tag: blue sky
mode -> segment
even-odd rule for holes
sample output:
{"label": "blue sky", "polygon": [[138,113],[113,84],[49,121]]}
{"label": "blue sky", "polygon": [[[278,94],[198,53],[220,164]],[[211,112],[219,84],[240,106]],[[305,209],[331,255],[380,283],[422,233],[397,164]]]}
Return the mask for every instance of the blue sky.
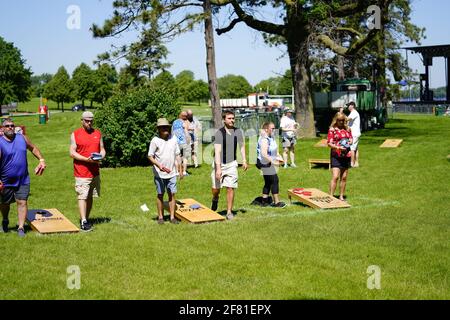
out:
{"label": "blue sky", "polygon": [[[64,65],[70,74],[81,61],[91,65],[97,54],[107,51],[112,43],[131,41],[134,37],[130,34],[118,39],[93,39],[89,29],[94,22],[100,25],[112,12],[112,0],[0,0],[0,36],[20,49],[25,60],[35,74],[48,73],[55,73],[60,65]],[[252,85],[263,79],[281,74],[289,67],[288,60],[281,48],[271,48],[265,45],[259,33],[239,24],[233,31],[221,36],[215,36],[217,73],[219,77],[228,74],[239,74],[245,76]],[[422,40],[422,45],[450,44],[450,0],[413,0],[413,9],[412,20],[417,25],[426,28],[427,39]],[[167,45],[170,52],[167,60],[173,64],[170,70],[174,75],[185,69],[192,70],[197,78],[206,80],[205,49],[202,30],[198,28],[193,32],[183,35]],[[434,64],[431,70],[431,87],[446,85],[444,58],[434,59]],[[80,29],[68,29],[67,24],[71,14],[66,11],[70,5],[76,5],[81,9]],[[419,56],[409,54],[409,62],[411,67],[423,73],[423,68]]]}

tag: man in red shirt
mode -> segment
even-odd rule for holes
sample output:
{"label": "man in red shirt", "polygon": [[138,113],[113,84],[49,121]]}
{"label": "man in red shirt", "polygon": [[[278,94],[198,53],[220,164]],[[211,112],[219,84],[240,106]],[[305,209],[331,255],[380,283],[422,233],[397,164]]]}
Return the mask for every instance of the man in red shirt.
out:
{"label": "man in red shirt", "polygon": [[92,112],[87,111],[82,114],[81,120],[82,122],[82,127],[74,131],[71,135],[70,155],[74,160],[75,191],[78,197],[78,203],[80,215],[80,227],[82,231],[92,231],[92,226],[88,221],[93,202],[93,197],[100,197],[100,176],[99,163],[106,155],[101,134],[99,130],[93,128],[93,120],[94,116]]}

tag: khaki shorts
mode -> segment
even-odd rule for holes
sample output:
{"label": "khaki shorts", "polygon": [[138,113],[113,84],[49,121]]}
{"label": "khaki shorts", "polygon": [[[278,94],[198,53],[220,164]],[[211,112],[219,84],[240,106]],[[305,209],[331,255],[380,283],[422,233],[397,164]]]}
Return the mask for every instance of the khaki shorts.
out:
{"label": "khaki shorts", "polygon": [[87,200],[88,198],[95,197],[99,197],[100,195],[100,177],[99,175],[93,178],[83,178],[75,177],[75,192],[76,190],[78,200]]}
{"label": "khaki shorts", "polygon": [[213,169],[211,174],[212,184],[212,188],[214,189],[227,188],[234,188],[234,189],[238,188],[238,164],[236,160],[232,162],[224,165],[223,163],[221,166],[221,170],[222,172],[220,181],[215,178],[215,171],[214,166],[213,164]]}
{"label": "khaki shorts", "polygon": [[350,148],[351,148],[352,151],[356,151],[358,148],[358,147],[360,136],[354,136],[353,138],[353,142]]}

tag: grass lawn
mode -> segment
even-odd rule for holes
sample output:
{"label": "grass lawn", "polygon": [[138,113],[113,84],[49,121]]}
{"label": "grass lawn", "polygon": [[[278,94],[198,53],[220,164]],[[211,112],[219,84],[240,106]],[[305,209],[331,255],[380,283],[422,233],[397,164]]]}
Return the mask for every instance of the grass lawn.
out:
{"label": "grass lawn", "polygon": [[[284,209],[251,207],[250,203],[261,191],[263,180],[254,165],[245,173],[240,170],[239,187],[235,201],[237,216],[233,221],[198,225],[157,225],[156,220],[155,188],[150,167],[102,169],[102,197],[95,200],[91,218],[96,219],[95,230],[89,233],[46,235],[30,232],[21,240],[13,230],[6,234],[0,234],[0,299],[414,299],[450,299],[450,247],[449,162],[450,119],[441,117],[396,115],[384,129],[363,134],[360,144],[361,167],[350,171],[347,192],[350,209],[324,211],[311,209],[295,203]],[[53,115],[48,124],[39,126],[37,116],[17,117],[15,122],[26,126],[29,137],[41,150],[49,166],[42,177],[31,176],[30,208],[56,208],[78,225],[78,212],[72,176],[72,162],[69,156],[69,138],[71,131],[79,126],[79,113],[66,112]],[[329,149],[312,147],[319,139],[304,140],[297,145],[297,169],[283,169],[279,172],[283,200],[287,201],[286,189],[293,187],[314,187],[327,191],[331,173],[325,168],[309,169],[307,158],[328,158]],[[179,183],[178,199],[191,197],[206,205],[210,204],[210,164],[204,164]],[[77,265],[81,272],[81,290],[67,289],[67,267]],[[373,265],[381,268],[381,290],[367,289],[368,267]],[[380,149],[379,145],[387,138],[405,139],[399,149]],[[10,228],[17,223],[16,208],[13,204],[10,215]],[[37,160],[29,153],[30,172],[37,164]],[[144,213],[139,208],[146,202],[151,212]],[[223,193],[219,205],[220,210],[226,209]]]}

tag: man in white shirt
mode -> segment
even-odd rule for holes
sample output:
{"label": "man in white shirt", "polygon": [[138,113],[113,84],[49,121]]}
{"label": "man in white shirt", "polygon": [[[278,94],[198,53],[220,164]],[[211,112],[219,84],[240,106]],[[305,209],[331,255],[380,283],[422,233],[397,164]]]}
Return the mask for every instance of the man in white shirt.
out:
{"label": "man in white shirt", "polygon": [[284,168],[288,168],[288,152],[290,153],[291,167],[296,168],[295,161],[295,152],[296,136],[296,132],[298,128],[298,124],[295,121],[292,115],[292,110],[286,108],[285,115],[281,118],[280,123],[280,127],[282,131],[282,140],[283,152]]}
{"label": "man in white shirt", "polygon": [[199,167],[198,156],[198,150],[199,142],[201,145],[202,126],[200,121],[193,115],[193,111],[189,108],[187,111],[188,128],[188,132],[190,136],[191,150],[191,157],[194,163],[195,168]]}
{"label": "man in white shirt", "polygon": [[158,224],[164,224],[163,207],[163,199],[165,191],[167,191],[169,199],[170,222],[178,225],[178,220],[176,220],[174,215],[175,211],[175,195],[177,191],[177,175],[179,175],[180,179],[183,177],[183,168],[180,155],[180,148],[176,137],[170,134],[171,124],[164,118],[162,118],[157,120],[157,125],[159,136],[153,138],[151,141],[148,154],[148,157],[153,166],[154,181],[157,191]]}
{"label": "man in white shirt", "polygon": [[350,113],[348,117],[349,122],[349,126],[351,129],[352,136],[353,138],[353,142],[351,146],[351,167],[359,167],[359,154],[358,145],[361,134],[360,123],[360,116],[356,109],[356,104],[352,101],[347,104],[348,109]]}

